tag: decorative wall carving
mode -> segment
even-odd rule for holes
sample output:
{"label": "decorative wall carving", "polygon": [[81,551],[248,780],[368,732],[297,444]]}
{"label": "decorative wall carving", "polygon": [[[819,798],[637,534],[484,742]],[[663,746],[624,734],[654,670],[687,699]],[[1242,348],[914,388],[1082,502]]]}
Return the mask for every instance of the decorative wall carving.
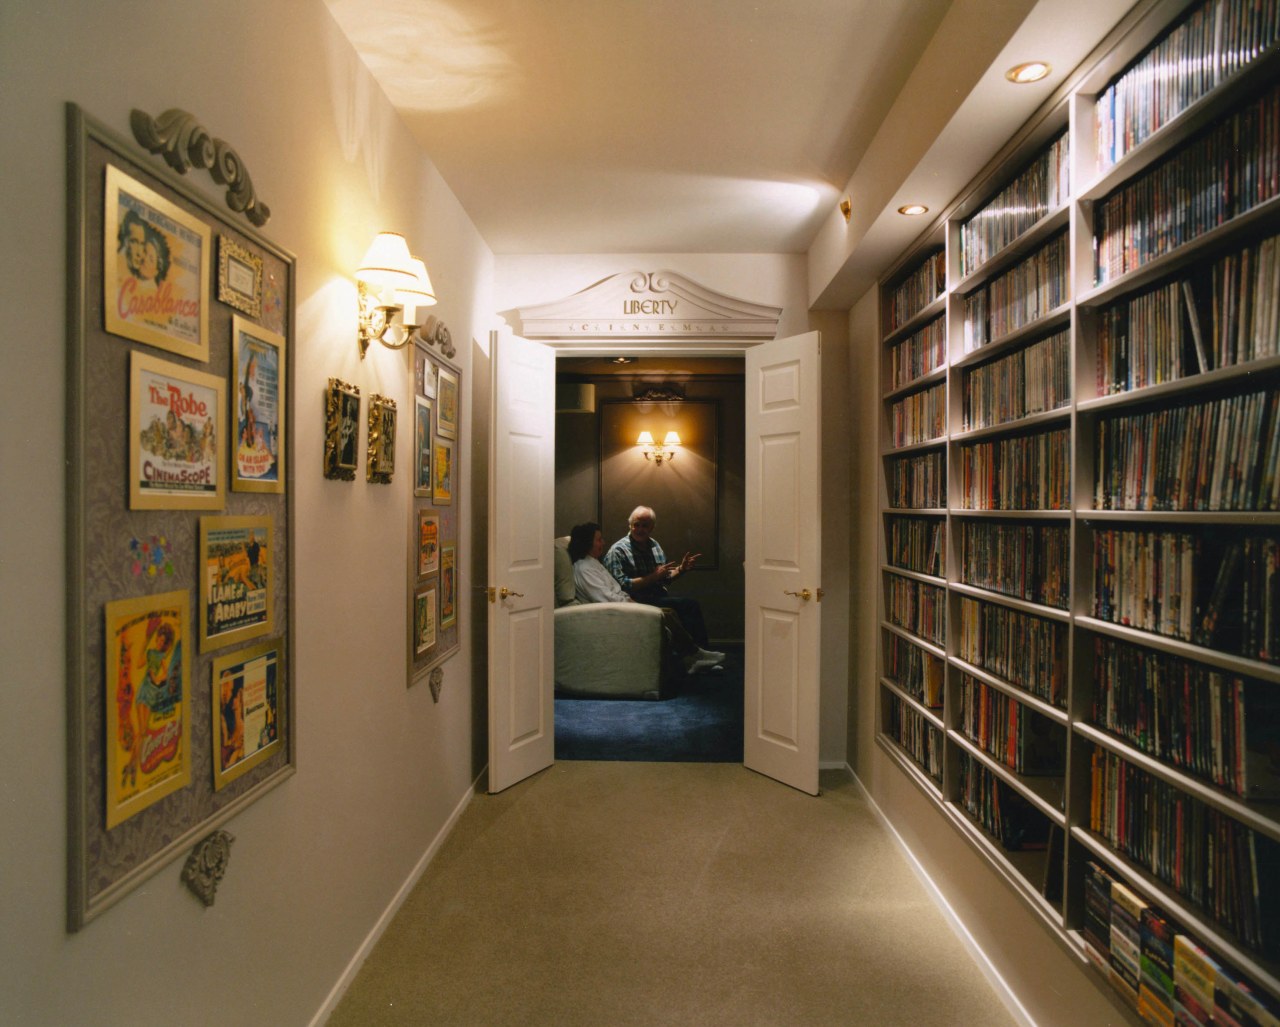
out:
{"label": "decorative wall carving", "polygon": [[199,842],[189,855],[183,869],[182,880],[207,908],[214,904],[218,884],[225,874],[229,861],[230,847],[235,838],[224,830],[217,830]]}

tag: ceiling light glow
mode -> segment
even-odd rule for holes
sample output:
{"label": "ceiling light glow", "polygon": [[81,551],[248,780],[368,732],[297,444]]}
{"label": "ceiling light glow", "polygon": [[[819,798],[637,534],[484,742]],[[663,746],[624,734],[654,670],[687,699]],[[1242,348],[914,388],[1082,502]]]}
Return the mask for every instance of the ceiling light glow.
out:
{"label": "ceiling light glow", "polygon": [[917,204],[910,204],[898,207],[898,213],[907,216],[917,216],[922,215],[928,212],[929,208],[923,205]]}
{"label": "ceiling light glow", "polygon": [[1032,61],[1019,64],[1006,71],[1005,76],[1009,81],[1018,84],[1030,84],[1044,79],[1051,71],[1050,65],[1041,61]]}

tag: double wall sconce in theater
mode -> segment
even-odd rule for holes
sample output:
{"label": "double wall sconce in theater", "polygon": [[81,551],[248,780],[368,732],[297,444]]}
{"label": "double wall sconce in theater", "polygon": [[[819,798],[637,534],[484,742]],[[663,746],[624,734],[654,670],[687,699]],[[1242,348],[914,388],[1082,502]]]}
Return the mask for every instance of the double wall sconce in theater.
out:
{"label": "double wall sconce in theater", "polygon": [[417,308],[434,305],[437,301],[424,261],[411,255],[405,238],[398,233],[382,232],[374,239],[355,274],[359,292],[359,346],[362,360],[371,342],[376,340],[393,349],[400,349],[411,339],[419,326],[417,319]]}
{"label": "double wall sconce in theater", "polygon": [[678,432],[673,430],[667,432],[661,445],[655,444],[651,431],[641,431],[636,442],[636,446],[642,449],[646,460],[651,459],[659,466],[666,460],[673,460],[676,453],[676,448],[682,444]]}

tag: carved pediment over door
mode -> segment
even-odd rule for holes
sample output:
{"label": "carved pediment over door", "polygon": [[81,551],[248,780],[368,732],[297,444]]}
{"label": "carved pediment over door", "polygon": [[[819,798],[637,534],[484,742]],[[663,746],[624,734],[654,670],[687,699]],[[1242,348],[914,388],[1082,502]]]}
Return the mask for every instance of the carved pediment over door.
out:
{"label": "carved pediment over door", "polygon": [[520,334],[529,339],[701,339],[774,339],[782,308],[754,303],[713,291],[678,273],[634,271],[612,275],[562,300],[519,309]]}

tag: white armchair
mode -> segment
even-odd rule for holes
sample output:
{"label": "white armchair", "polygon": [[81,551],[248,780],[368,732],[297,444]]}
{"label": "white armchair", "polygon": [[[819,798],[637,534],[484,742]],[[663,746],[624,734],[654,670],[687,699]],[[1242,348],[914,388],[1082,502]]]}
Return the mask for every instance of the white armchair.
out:
{"label": "white armchair", "polygon": [[554,615],[555,679],[557,694],[590,698],[661,699],[663,692],[663,617],[660,609],[636,603],[599,603],[577,604],[573,597],[573,575],[565,538],[556,539],[554,556],[557,608]]}

